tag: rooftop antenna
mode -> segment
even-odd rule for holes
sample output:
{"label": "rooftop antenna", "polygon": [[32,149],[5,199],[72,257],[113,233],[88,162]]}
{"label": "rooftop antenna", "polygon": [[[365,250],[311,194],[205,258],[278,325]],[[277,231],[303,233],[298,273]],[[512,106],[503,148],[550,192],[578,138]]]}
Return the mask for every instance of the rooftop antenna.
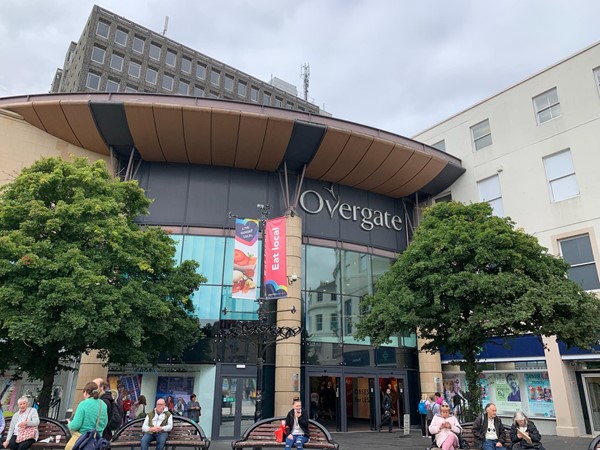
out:
{"label": "rooftop antenna", "polygon": [[310,67],[308,63],[306,63],[301,66],[301,75],[300,75],[303,80],[303,86],[304,100],[308,102],[308,91],[309,87],[310,71]]}
{"label": "rooftop antenna", "polygon": [[165,19],[163,33],[163,37],[166,33],[168,28],[169,16],[165,16]]}

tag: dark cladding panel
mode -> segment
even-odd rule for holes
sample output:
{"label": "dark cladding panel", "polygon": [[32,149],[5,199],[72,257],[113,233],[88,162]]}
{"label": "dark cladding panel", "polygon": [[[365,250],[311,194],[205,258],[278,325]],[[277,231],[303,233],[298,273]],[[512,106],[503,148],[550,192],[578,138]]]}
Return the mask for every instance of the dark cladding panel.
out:
{"label": "dark cladding panel", "polygon": [[374,247],[392,249],[396,251],[402,251],[406,246],[405,231],[405,219],[403,206],[401,201],[373,193],[369,193],[369,207],[374,211],[379,211],[383,213],[380,217],[379,223],[383,220],[384,226],[375,226],[371,232],[371,245]]}
{"label": "dark cladding panel", "polygon": [[184,224],[185,218],[186,197],[188,188],[189,166],[182,164],[152,164],[149,169],[148,182],[146,190],[146,195],[155,201],[150,206],[150,215],[145,222],[151,224],[174,225]]}
{"label": "dark cladding panel", "polygon": [[[269,204],[269,200],[267,192],[268,186],[268,173],[264,172],[248,170],[236,170],[232,171],[229,190],[229,196],[228,211],[241,217],[254,218],[258,218],[259,214],[257,208],[257,204]],[[272,209],[270,213],[270,218],[279,215],[279,211]],[[231,226],[233,227],[235,223],[231,220]],[[276,191],[279,192],[280,188]]]}
{"label": "dark cladding panel", "polygon": [[229,168],[192,165],[190,171],[190,176],[189,193],[187,207],[186,224],[190,226],[205,226],[210,227],[215,226],[219,227],[223,226],[227,226],[228,218],[227,219],[228,187],[231,171]]}
{"label": "dark cladding panel", "polygon": [[367,192],[340,185],[335,185],[335,189],[337,193],[339,204],[335,212],[336,216],[341,217],[340,214],[351,219],[345,219],[339,220],[339,232],[340,240],[355,243],[363,243],[369,245],[370,235],[376,230],[368,231],[360,227],[362,223],[367,229],[368,226],[362,217],[363,208],[368,208],[368,199]]}
{"label": "dark cladding panel", "polygon": [[[336,202],[334,195],[338,196],[338,187],[334,185],[334,194],[328,191],[332,185],[330,184],[312,180],[305,180],[298,208],[298,212],[302,219],[303,223],[303,234],[310,236],[335,240],[339,240],[339,216],[336,214],[330,215],[329,208],[333,208]],[[317,214],[308,213],[301,205],[305,206],[307,210],[314,212],[320,210]]]}

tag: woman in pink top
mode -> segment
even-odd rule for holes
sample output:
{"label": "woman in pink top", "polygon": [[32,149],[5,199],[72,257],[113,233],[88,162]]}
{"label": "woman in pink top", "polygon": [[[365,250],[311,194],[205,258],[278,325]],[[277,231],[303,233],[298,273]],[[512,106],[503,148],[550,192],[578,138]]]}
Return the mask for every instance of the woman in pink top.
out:
{"label": "woman in pink top", "polygon": [[436,445],[443,450],[456,450],[459,446],[459,440],[457,435],[461,433],[462,429],[454,416],[450,416],[450,407],[445,401],[440,407],[440,414],[435,415],[429,427],[429,432],[436,437],[435,438]]}

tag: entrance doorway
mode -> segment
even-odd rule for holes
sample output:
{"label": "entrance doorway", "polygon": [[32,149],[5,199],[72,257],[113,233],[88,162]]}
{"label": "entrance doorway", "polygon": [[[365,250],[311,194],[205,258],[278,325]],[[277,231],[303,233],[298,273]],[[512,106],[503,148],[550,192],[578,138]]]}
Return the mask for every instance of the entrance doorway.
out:
{"label": "entrance doorway", "polygon": [[347,427],[347,431],[358,431],[375,430],[377,426],[375,378],[373,377],[354,376],[350,377],[348,375],[345,379],[345,400]]}
{"label": "entrance doorway", "polygon": [[221,390],[221,397],[220,408],[216,408],[219,416],[218,438],[233,438],[238,439],[245,430],[254,423],[254,418],[256,394],[256,377],[225,376],[221,376],[220,382]]}
{"label": "entrance doorway", "polygon": [[309,383],[310,417],[317,420],[330,430],[341,431],[340,414],[341,410],[340,399],[340,377],[334,376],[318,376],[314,377],[309,377]]}
{"label": "entrance doorway", "polygon": [[585,395],[587,400],[587,406],[590,419],[590,423],[592,434],[596,435],[596,434],[600,433],[600,376],[594,375],[582,375],[584,382]]}
{"label": "entrance doorway", "polygon": [[[400,378],[391,377],[389,378],[379,378],[379,392],[380,400],[379,404],[381,405],[381,400],[385,392],[388,387],[391,391],[392,402],[394,411],[392,419],[393,426],[399,428],[403,427],[403,417],[405,413],[404,402],[404,380]],[[380,411],[380,416],[382,412]]]}

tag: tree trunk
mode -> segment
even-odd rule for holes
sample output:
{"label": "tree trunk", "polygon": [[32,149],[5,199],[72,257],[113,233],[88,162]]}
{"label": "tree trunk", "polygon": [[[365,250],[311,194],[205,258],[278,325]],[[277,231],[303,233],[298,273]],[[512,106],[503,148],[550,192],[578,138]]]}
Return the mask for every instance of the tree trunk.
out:
{"label": "tree trunk", "polygon": [[477,365],[474,351],[468,351],[463,356],[465,360],[462,364],[464,368],[466,376],[466,380],[468,388],[467,397],[468,403],[468,407],[465,414],[465,421],[472,421],[481,413],[482,409],[481,400],[482,396],[480,378],[482,371]]}
{"label": "tree trunk", "polygon": [[49,413],[49,409],[51,398],[54,379],[55,374],[53,369],[44,374],[42,380],[42,388],[38,395],[39,409],[39,415],[47,417]]}

